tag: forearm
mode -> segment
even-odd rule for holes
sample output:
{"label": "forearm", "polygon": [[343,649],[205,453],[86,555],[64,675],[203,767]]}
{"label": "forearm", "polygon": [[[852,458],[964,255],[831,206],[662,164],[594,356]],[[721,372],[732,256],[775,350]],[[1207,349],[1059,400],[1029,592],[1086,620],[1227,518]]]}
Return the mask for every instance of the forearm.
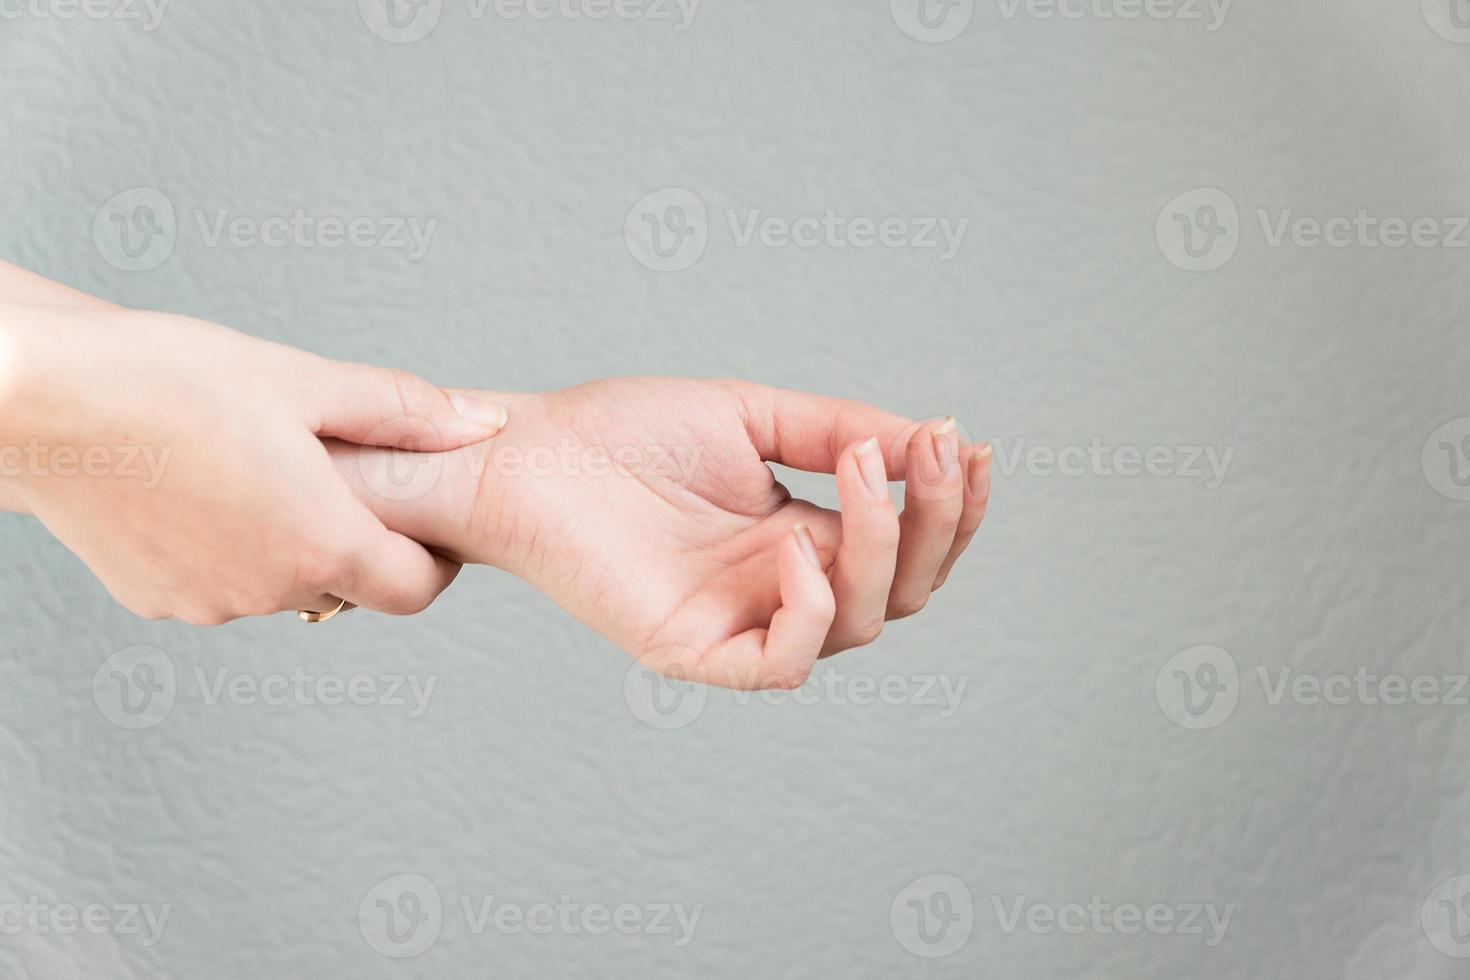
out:
{"label": "forearm", "polygon": [[14,482],[17,474],[11,472],[14,453],[6,450],[16,448],[16,435],[23,426],[19,419],[23,407],[20,403],[21,374],[24,370],[21,360],[20,327],[15,307],[19,305],[57,306],[99,310],[116,308],[114,304],[45,278],[11,263],[0,261],[0,435],[0,506],[0,512],[30,513]]}

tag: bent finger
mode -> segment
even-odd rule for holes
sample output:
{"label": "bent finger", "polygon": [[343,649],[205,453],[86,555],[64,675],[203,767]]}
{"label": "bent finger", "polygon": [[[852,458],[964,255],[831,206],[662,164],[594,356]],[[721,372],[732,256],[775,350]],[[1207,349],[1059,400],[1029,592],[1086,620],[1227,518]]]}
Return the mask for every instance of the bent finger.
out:
{"label": "bent finger", "polygon": [[894,580],[900,537],[899,519],[886,480],[886,473],[879,445],[875,437],[846,451],[838,464],[837,483],[841,506],[842,538],[830,576],[836,603],[836,615],[823,649],[823,656],[873,642],[882,631],[889,596]]}
{"label": "bent finger", "polygon": [[820,653],[835,614],[835,600],[809,530],[798,524],[782,541],[777,563],[782,604],[772,617],[768,628],[752,628],[725,640],[706,651],[689,673],[695,679],[711,685],[741,689],[794,689],[806,682]]}
{"label": "bent finger", "polygon": [[909,443],[906,452],[909,470],[905,493],[905,506],[900,518],[901,533],[895,577],[888,604],[888,618],[895,619],[914,614],[926,604],[942,564],[953,544],[963,508],[962,477],[958,463],[958,444],[954,419],[921,427]]}
{"label": "bent finger", "polygon": [[954,541],[941,567],[933,586],[936,591],[944,585],[959,557],[968,547],[986,516],[990,491],[990,475],[992,456],[991,446],[985,444],[975,449],[964,461],[965,478],[964,505]]}

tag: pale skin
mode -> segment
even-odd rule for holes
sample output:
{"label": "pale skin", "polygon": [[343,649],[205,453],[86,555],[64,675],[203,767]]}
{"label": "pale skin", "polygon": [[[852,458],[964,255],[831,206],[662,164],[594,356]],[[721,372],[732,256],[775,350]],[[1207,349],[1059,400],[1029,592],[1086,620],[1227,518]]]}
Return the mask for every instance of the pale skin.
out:
{"label": "pale skin", "polygon": [[[114,330],[94,318],[121,317],[148,339],[114,350],[129,378],[90,378],[121,393],[139,373],[184,374],[183,395],[137,394],[124,414],[88,401],[69,413],[59,397],[48,404],[67,420],[46,431],[54,439],[107,441],[92,428],[102,415],[140,442],[146,433],[186,450],[153,490],[124,491],[114,478],[0,478],[0,505],[37,514],[127,605],[136,592],[158,607],[133,611],[178,616],[180,602],[204,605],[203,623],[282,609],[323,608],[334,595],[390,612],[414,612],[446,586],[462,561],[494,565],[522,577],[656,672],[736,688],[792,688],[804,682],[819,657],[873,642],[886,621],[917,613],[948,576],[985,516],[990,484],[990,447],[961,444],[952,418],[918,422],[863,404],[734,381],[614,379],[541,394],[425,389],[422,403],[387,411],[359,390],[349,411],[322,360],[197,321],[126,312],[15,270],[0,277],[0,313],[60,329]],[[795,499],[777,482],[767,462],[836,475],[840,512]],[[474,437],[456,403],[505,407],[510,421],[492,437]],[[303,561],[296,542],[304,535],[328,559]],[[416,582],[411,596],[390,594],[400,570]],[[137,351],[182,348],[189,357],[140,357]],[[902,510],[889,492],[889,480],[905,482]],[[254,593],[235,595],[242,580],[256,583]],[[209,589],[211,571],[232,585]],[[16,438],[0,424],[0,447]],[[378,370],[341,364],[345,374]]]}

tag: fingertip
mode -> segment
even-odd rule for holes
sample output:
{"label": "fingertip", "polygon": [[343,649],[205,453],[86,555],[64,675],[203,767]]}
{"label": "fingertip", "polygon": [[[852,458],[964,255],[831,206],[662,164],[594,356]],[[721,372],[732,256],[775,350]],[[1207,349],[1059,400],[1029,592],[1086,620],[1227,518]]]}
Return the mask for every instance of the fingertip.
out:
{"label": "fingertip", "polygon": [[990,491],[992,451],[989,443],[985,443],[975,449],[969,460],[966,470],[966,492],[971,499],[978,501],[987,499]]}
{"label": "fingertip", "polygon": [[504,405],[463,391],[448,391],[449,402],[458,414],[464,424],[482,438],[488,438],[500,433],[508,423],[508,410]]}

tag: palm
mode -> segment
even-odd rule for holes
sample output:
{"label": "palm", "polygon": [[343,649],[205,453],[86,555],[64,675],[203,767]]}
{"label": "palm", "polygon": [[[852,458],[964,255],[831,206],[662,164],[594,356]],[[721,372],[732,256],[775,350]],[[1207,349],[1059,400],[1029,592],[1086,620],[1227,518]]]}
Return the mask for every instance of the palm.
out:
{"label": "palm", "polygon": [[[720,383],[658,379],[604,381],[526,399],[514,405],[514,423],[496,443],[495,463],[484,496],[494,510],[484,526],[494,529],[496,554],[517,556],[509,568],[557,598],[564,607],[627,649],[653,662],[701,651],[748,630],[766,625],[780,603],[776,566],[779,543],[796,523],[807,523],[825,560],[835,554],[842,533],[839,514],[792,498],[777,481],[752,442],[738,397]],[[542,452],[538,466],[532,450],[543,445],[555,453]]]}

